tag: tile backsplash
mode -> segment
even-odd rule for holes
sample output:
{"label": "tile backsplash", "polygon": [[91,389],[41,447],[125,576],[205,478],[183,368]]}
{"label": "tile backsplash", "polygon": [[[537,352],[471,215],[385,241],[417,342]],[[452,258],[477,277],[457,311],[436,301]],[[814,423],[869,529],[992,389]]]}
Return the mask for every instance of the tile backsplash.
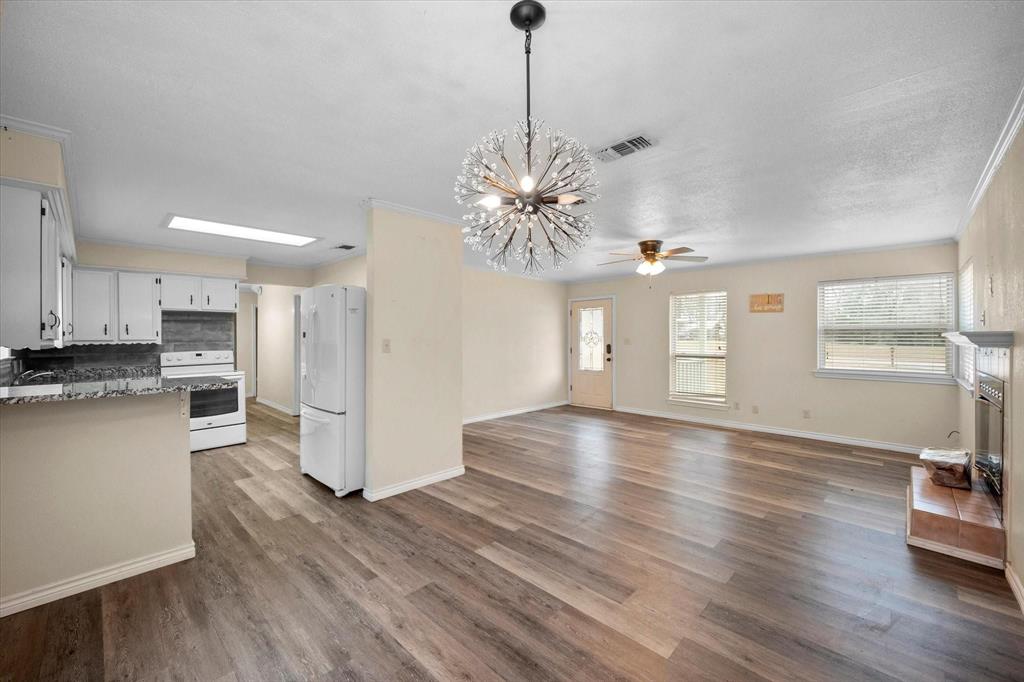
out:
{"label": "tile backsplash", "polygon": [[195,350],[235,350],[235,315],[231,313],[164,311],[162,319],[163,344],[86,344],[40,350],[12,349],[11,359],[0,361],[0,384],[10,383],[12,376],[29,369],[61,369],[120,366],[126,367],[159,366],[159,353]]}

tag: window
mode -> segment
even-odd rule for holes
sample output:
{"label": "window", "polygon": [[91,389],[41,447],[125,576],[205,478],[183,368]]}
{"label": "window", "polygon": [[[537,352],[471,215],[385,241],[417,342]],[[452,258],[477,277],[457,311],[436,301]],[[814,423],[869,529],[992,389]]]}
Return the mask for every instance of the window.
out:
{"label": "window", "polygon": [[[961,271],[959,275],[958,298],[958,326],[961,331],[974,329],[974,318],[973,263],[968,263]],[[973,392],[975,376],[975,348],[957,345],[956,349],[957,361],[957,377],[961,384]]]}
{"label": "window", "polygon": [[942,334],[954,329],[954,282],[952,273],[926,275],[823,282],[818,284],[818,372],[824,375],[948,382],[952,382],[952,348]]}
{"label": "window", "polygon": [[578,346],[579,352],[579,369],[586,371],[604,371],[604,324],[602,307],[580,309],[579,334]]}
{"label": "window", "polygon": [[723,291],[670,296],[670,399],[701,403],[724,404],[726,397],[727,293]]}

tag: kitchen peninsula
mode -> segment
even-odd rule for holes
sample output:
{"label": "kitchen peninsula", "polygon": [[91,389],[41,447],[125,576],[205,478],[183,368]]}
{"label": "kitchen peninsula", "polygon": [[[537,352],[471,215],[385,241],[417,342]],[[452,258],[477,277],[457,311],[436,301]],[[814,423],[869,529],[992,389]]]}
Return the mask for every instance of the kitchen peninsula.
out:
{"label": "kitchen peninsula", "polygon": [[59,370],[41,374],[28,385],[0,387],[0,615],[6,615],[136,574],[193,557],[189,431],[189,392],[234,387],[234,383],[219,377],[162,378],[150,368],[137,368]]}

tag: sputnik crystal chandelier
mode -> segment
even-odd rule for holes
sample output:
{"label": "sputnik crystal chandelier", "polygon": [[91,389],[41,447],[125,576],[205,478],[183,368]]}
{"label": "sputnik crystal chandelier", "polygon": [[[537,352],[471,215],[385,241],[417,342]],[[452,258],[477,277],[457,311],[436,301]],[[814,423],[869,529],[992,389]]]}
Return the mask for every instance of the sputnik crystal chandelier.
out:
{"label": "sputnik crystal chandelier", "polygon": [[543,24],[546,14],[542,4],[533,0],[521,0],[511,8],[510,19],[516,28],[525,32],[526,81],[526,119],[516,123],[510,144],[506,149],[507,131],[493,131],[469,149],[455,184],[455,200],[473,211],[463,216],[465,240],[474,250],[485,252],[492,267],[505,272],[513,259],[522,262],[525,274],[536,274],[543,270],[542,261],[548,260],[558,270],[588,239],[593,227],[592,214],[579,208],[598,199],[593,159],[586,146],[560,130],[553,132],[531,114],[530,83],[530,63],[532,32]]}

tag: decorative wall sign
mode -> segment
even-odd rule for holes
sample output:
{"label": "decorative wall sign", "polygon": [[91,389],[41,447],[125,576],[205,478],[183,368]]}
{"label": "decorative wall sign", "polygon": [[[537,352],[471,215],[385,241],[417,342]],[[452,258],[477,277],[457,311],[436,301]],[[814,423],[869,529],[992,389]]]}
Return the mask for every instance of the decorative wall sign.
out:
{"label": "decorative wall sign", "polygon": [[751,294],[749,298],[749,311],[752,313],[775,313],[784,311],[784,294],[780,293],[763,293],[761,294]]}

